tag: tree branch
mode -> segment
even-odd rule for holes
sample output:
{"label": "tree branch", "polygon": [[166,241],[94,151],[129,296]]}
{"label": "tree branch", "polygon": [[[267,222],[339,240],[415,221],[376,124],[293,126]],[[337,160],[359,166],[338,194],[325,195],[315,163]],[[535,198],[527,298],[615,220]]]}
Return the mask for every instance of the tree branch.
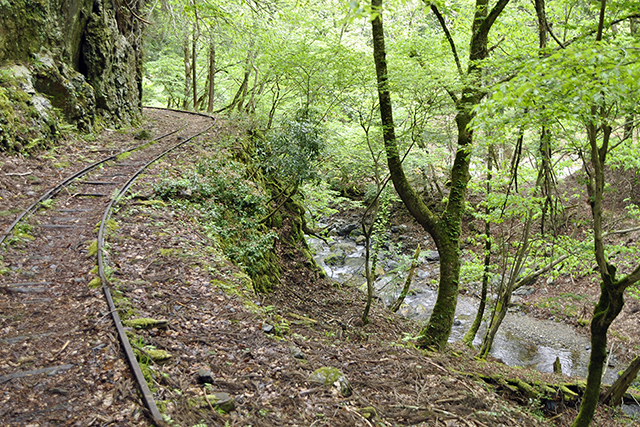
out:
{"label": "tree branch", "polygon": [[460,61],[454,41],[445,22],[443,17],[435,5],[431,3],[431,9],[440,23],[440,25],[444,32],[448,42],[450,45],[454,58],[459,75],[463,77],[463,72]]}
{"label": "tree branch", "polygon": [[485,32],[487,35],[492,26],[497,18],[502,12],[510,0],[499,0],[490,12],[486,18],[483,22],[478,32]]}

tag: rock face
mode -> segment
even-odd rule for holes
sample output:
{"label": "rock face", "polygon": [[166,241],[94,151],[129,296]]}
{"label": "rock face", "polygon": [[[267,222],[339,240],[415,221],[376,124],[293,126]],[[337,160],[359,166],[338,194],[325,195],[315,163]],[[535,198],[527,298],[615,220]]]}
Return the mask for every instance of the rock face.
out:
{"label": "rock face", "polygon": [[0,1],[0,151],[20,151],[34,147],[33,140],[57,138],[59,119],[76,125],[80,130],[91,131],[97,114],[106,122],[114,125],[129,123],[137,118],[140,112],[142,71],[141,44],[142,25],[138,8],[143,3],[138,0],[124,3],[105,0],[24,0]]}

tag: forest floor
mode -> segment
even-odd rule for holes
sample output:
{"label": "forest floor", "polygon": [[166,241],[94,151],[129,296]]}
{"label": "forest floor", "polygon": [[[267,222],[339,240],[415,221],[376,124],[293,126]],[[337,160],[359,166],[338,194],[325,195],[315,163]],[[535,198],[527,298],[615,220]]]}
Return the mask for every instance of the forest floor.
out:
{"label": "forest floor", "polygon": [[[155,397],[170,425],[289,426],[568,426],[577,414],[576,402],[565,401],[561,392],[549,399],[533,399],[516,386],[517,382],[559,384],[572,381],[562,376],[509,367],[497,361],[476,361],[472,351],[455,343],[439,354],[414,349],[411,339],[420,326],[374,303],[370,324],[363,326],[359,320],[365,300],[358,288],[339,286],[309,270],[303,257],[280,253],[283,267],[282,283],[269,295],[255,295],[249,291],[246,275],[223,257],[207,234],[197,213],[187,214],[175,205],[154,201],[152,186],[169,170],[177,174],[232,139],[242,136],[240,131],[227,123],[208,142],[192,147],[156,165],[155,169],[141,179],[133,191],[141,196],[122,206],[115,218],[119,225],[109,238],[115,280],[123,311],[135,316],[168,319],[168,328],[134,331],[141,345],[169,351],[173,357],[167,362],[148,365]],[[0,155],[0,226],[3,231],[17,212],[69,173],[70,168],[100,156],[99,147],[111,144],[118,133],[103,131],[91,145],[79,140],[68,140],[60,149],[28,158]],[[553,307],[538,303],[578,291],[592,299],[598,294],[594,286],[568,277],[522,301],[529,312],[542,317],[559,316]],[[319,385],[310,379],[311,374],[321,367],[339,368],[351,385],[352,395],[344,396],[336,387]],[[629,304],[613,335],[623,343],[638,342],[636,305]],[[597,426],[640,425],[616,409],[600,408],[596,415]],[[235,409],[228,412],[216,411],[204,397],[215,392],[226,392],[234,399]],[[134,425],[129,415],[97,420],[92,425]],[[207,371],[209,386],[199,382],[198,371]],[[411,223],[399,213],[398,222]],[[286,223],[280,239],[288,237]],[[561,319],[574,323],[573,317],[566,316]]]}

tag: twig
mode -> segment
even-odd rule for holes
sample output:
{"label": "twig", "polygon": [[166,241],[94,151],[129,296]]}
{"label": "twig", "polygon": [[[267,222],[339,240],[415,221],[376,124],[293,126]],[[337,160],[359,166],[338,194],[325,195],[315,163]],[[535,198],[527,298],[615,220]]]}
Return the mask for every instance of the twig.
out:
{"label": "twig", "polygon": [[314,387],[316,388],[307,389],[309,390],[304,390],[298,393],[300,397],[310,394],[311,394],[321,389],[321,387]]}
{"label": "twig", "polygon": [[52,361],[58,357],[66,348],[70,342],[72,340],[67,340],[59,351],[53,356],[48,360]]}
{"label": "twig", "polygon": [[206,389],[204,386],[203,389],[204,397],[211,410],[215,412],[215,410],[211,403],[210,402],[206,393]]}
{"label": "twig", "polygon": [[615,234],[623,234],[631,232],[640,230],[640,227],[633,227],[635,228],[631,228],[622,230],[616,230],[608,232],[603,233],[602,238]]}
{"label": "twig", "polygon": [[117,310],[113,310],[108,312],[95,322],[95,324],[97,324],[103,320],[105,318],[114,312],[118,310],[116,309]]}
{"label": "twig", "polygon": [[353,409],[348,407],[345,407],[345,409],[349,412],[351,412],[361,417],[362,419],[368,426],[373,427],[373,426],[369,421],[368,419],[364,417],[364,415]]}
{"label": "twig", "polygon": [[445,373],[449,374],[449,373],[446,369],[435,363],[431,361],[427,361],[427,363],[428,363],[439,369]]}
{"label": "twig", "polygon": [[472,394],[473,395],[475,395],[475,393],[473,389],[471,389],[471,387],[463,382],[464,381],[458,381],[458,382],[469,390]]}
{"label": "twig", "polygon": [[605,362],[604,369],[602,375],[602,377],[603,379],[607,371],[607,367],[608,367],[611,356],[613,354],[615,342],[613,344],[612,342],[611,348],[607,357],[606,364]]}
{"label": "twig", "polygon": [[450,412],[436,408],[432,408],[432,411],[436,413],[440,413],[440,414],[455,418],[465,423],[467,426],[474,427],[474,425],[469,421],[462,417]]}
{"label": "twig", "polygon": [[5,176],[20,176],[20,177],[29,175],[33,173],[32,171],[27,171],[29,172],[19,173],[5,173]]}
{"label": "twig", "polygon": [[134,12],[132,8],[128,3],[126,0],[124,2],[126,6],[133,15],[134,16],[138,19],[145,24],[150,25],[152,25],[152,23],[144,19]]}
{"label": "twig", "polygon": [[478,424],[482,427],[488,427],[487,424],[484,423],[476,419],[473,420],[473,421]]}

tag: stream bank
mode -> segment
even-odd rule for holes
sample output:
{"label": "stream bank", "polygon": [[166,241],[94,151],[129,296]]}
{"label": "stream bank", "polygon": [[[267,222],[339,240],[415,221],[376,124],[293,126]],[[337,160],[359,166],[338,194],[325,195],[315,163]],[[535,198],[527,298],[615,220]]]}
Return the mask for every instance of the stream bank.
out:
{"label": "stream bank", "polygon": [[[515,305],[507,315],[495,340],[491,355],[508,365],[532,368],[542,372],[553,372],[553,364],[556,358],[560,359],[563,375],[586,378],[590,349],[589,337],[570,326],[554,320],[542,320],[528,316]],[[358,236],[349,235],[348,227],[334,227],[327,242],[320,239],[308,237],[308,241],[316,261],[332,279],[339,283],[363,287],[364,246]],[[404,316],[420,322],[428,320],[437,295],[437,280],[439,272],[437,251],[423,251],[409,293],[399,311]],[[402,264],[401,256],[382,256],[380,262],[385,273],[375,281],[376,295],[388,306],[395,300],[400,292],[406,273],[397,274],[393,271]],[[454,324],[449,342],[460,341],[474,320],[479,300],[470,296],[459,296]],[[618,366],[616,357],[611,355],[603,383],[611,384],[625,366]],[[479,345],[486,325],[482,325],[474,344]]]}

